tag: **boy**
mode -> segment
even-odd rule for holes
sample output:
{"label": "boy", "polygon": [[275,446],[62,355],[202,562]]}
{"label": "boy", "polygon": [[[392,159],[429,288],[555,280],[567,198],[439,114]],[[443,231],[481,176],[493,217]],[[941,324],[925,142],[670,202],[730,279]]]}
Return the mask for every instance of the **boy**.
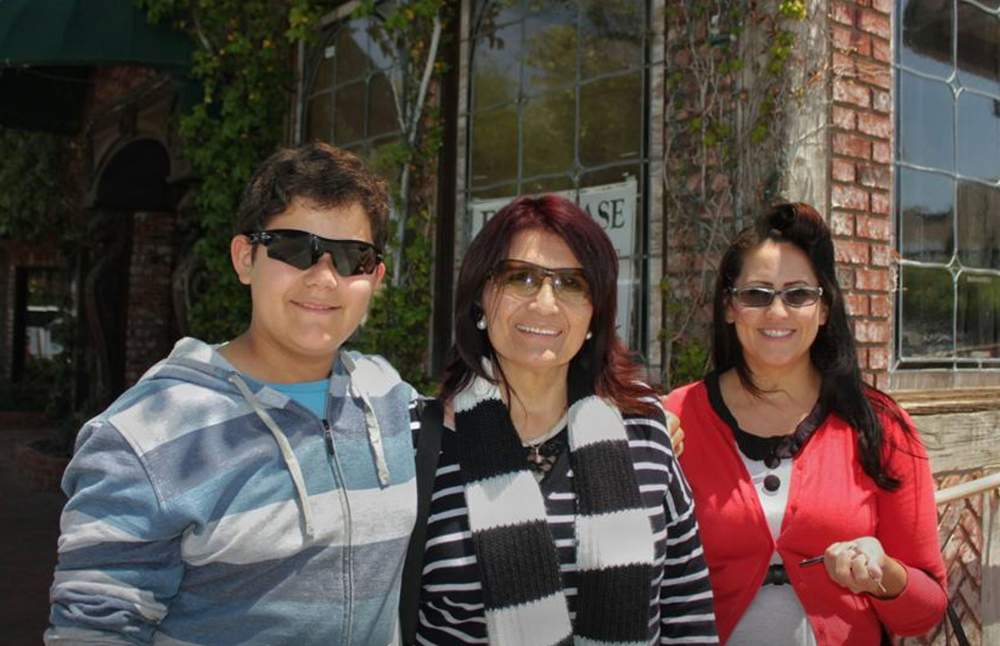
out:
{"label": "boy", "polygon": [[230,250],[238,280],[251,288],[252,316],[248,331],[217,348],[188,337],[110,407],[83,427],[62,485],[69,498],[64,512],[46,643],[295,644],[388,644],[396,641],[396,613],[401,571],[416,503],[411,426],[415,393],[383,359],[341,350],[341,345],[357,329],[386,270],[380,259],[387,231],[388,197],[385,185],[353,155],[321,143],[277,152],[258,169],[244,193]]}

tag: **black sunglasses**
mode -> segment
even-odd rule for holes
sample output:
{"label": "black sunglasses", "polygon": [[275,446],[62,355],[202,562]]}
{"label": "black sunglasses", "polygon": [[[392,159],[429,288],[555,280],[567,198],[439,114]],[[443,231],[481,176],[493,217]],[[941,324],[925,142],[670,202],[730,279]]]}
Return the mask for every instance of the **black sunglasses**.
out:
{"label": "black sunglasses", "polygon": [[305,231],[286,229],[269,230],[246,233],[251,243],[263,245],[267,250],[268,257],[288,264],[300,270],[305,270],[313,266],[324,254],[329,253],[338,274],[342,276],[350,276],[373,273],[382,260],[381,252],[372,244],[364,241],[347,239],[328,239]]}
{"label": "black sunglasses", "polygon": [[815,304],[823,294],[823,289],[819,287],[805,286],[794,286],[781,289],[759,286],[752,286],[740,288],[730,288],[729,292],[735,301],[741,306],[751,308],[765,308],[770,306],[776,296],[780,297],[784,304],[789,307],[798,308],[809,306]]}

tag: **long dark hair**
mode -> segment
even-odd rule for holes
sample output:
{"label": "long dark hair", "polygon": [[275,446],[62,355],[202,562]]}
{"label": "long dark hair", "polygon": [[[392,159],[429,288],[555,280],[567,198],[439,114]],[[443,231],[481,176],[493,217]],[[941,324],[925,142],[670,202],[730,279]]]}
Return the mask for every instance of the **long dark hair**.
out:
{"label": "long dark hair", "polygon": [[888,473],[883,459],[884,431],[879,415],[890,417],[909,433],[913,430],[890,396],[866,384],[861,377],[853,333],[849,324],[843,295],[836,277],[833,244],[829,228],[813,207],[803,203],[776,205],[754,224],[739,233],[723,256],[716,281],[713,303],[713,337],[712,356],[715,370],[720,373],[733,368],[745,389],[756,397],[761,393],[746,362],[733,324],[726,323],[726,310],[731,301],[729,292],[742,270],[745,254],[767,240],[792,244],[807,256],[823,290],[822,299],[828,309],[827,323],[820,327],[810,350],[810,360],[821,376],[820,402],[824,409],[837,414],[853,427],[857,435],[858,452],[863,470],[882,489],[893,490],[901,484],[898,475]]}
{"label": "long dark hair", "polygon": [[457,282],[454,325],[455,338],[438,396],[446,402],[478,376],[496,383],[482,368],[482,359],[487,358],[499,369],[496,355],[487,334],[476,327],[476,323],[483,314],[481,302],[483,291],[494,270],[507,257],[512,239],[521,231],[541,229],[559,236],[567,245],[581,264],[589,286],[593,312],[590,324],[591,337],[570,362],[569,379],[571,384],[612,400],[622,411],[651,414],[657,406],[644,398],[653,394],[652,390],[637,381],[638,366],[630,359],[628,351],[615,332],[617,297],[618,257],[609,238],[591,217],[570,201],[555,195],[536,197],[520,197],[496,213],[473,240],[465,254]]}

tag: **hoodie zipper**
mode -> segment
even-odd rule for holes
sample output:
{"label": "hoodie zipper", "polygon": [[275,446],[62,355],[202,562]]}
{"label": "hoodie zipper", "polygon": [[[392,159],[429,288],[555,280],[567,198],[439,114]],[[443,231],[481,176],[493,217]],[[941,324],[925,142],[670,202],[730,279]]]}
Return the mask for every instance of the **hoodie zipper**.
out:
{"label": "hoodie zipper", "polygon": [[346,488],[347,484],[335,448],[332,430],[327,420],[323,418],[322,423],[327,447],[337,478],[340,484],[340,498],[345,524],[345,541],[342,562],[342,566],[344,570],[345,606],[345,633],[344,644],[350,644],[353,630],[353,595],[352,540],[352,520],[350,506]]}

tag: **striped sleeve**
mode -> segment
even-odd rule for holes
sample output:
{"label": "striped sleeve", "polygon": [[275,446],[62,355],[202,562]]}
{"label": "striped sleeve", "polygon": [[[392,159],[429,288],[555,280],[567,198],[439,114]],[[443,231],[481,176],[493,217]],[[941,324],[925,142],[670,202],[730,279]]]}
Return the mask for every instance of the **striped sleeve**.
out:
{"label": "striped sleeve", "polygon": [[114,427],[106,423],[92,422],[81,430],[75,454],[66,471],[62,485],[69,499],[61,516],[61,534],[58,545],[59,558],[50,595],[50,627],[45,636],[46,643],[80,643],[125,644],[150,643],[159,622],[166,616],[171,598],[176,594],[184,572],[180,551],[180,528],[163,509],[145,468],[129,444]]}
{"label": "striped sleeve", "polygon": [[664,500],[664,510],[667,521],[666,555],[660,591],[661,644],[703,644],[718,643],[712,592],[695,516],[692,493],[675,457],[671,453],[667,462],[669,478]]}

